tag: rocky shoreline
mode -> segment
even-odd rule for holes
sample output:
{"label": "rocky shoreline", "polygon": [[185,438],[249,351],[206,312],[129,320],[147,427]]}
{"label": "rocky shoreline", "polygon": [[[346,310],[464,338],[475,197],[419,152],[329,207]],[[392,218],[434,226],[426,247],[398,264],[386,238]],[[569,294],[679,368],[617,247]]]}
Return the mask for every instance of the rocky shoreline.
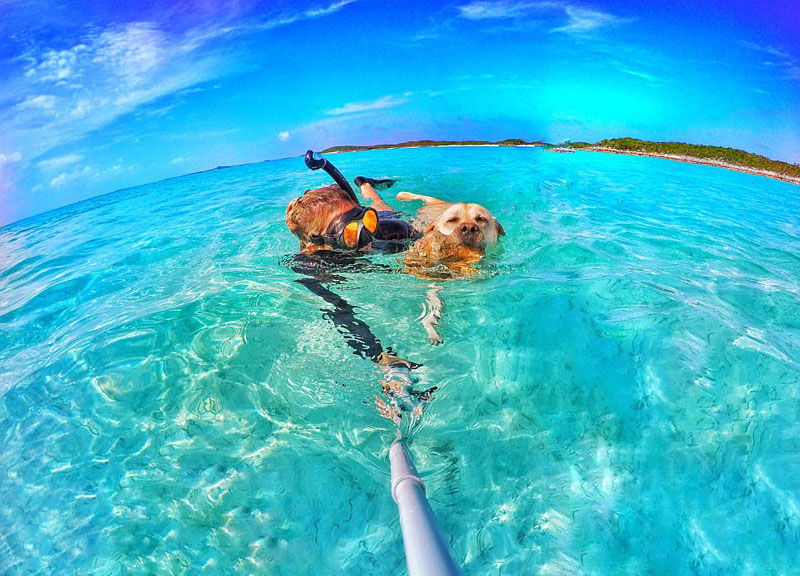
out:
{"label": "rocky shoreline", "polygon": [[663,154],[641,151],[621,150],[607,147],[597,146],[589,146],[579,149],[588,151],[621,154],[632,155],[672,160],[716,167],[762,176],[775,179],[794,184],[800,185],[800,178],[797,178],[773,172],[740,165],[733,164],[719,160],[708,159],[682,155]]}

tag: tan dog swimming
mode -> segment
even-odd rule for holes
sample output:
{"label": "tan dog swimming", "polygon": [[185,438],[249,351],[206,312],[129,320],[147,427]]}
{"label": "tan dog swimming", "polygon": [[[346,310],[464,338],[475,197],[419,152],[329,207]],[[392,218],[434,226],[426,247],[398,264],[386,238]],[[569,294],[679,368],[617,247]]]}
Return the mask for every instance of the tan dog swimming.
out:
{"label": "tan dog swimming", "polygon": [[449,203],[433,197],[405,192],[401,192],[395,197],[402,201],[420,200],[425,204],[418,210],[413,226],[424,235],[414,243],[405,256],[404,263],[415,274],[425,277],[432,277],[423,271],[442,264],[457,275],[473,275],[475,271],[473,264],[479,261],[490,248],[494,247],[505,234],[502,226],[486,208],[478,204],[470,203]]}

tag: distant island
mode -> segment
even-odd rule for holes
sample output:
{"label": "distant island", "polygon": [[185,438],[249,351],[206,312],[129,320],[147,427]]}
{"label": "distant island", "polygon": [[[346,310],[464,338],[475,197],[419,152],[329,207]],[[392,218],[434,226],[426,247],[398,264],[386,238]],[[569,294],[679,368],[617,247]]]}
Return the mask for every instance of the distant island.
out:
{"label": "distant island", "polygon": [[330,153],[375,150],[381,150],[403,148],[434,147],[463,146],[482,146],[537,147],[546,146],[547,144],[541,141],[529,142],[519,139],[509,139],[495,142],[488,141],[472,140],[459,141],[421,140],[392,144],[385,144],[358,146],[336,146],[325,149],[321,153]]}
{"label": "distant island", "polygon": [[737,149],[675,142],[655,142],[629,138],[604,139],[596,143],[580,142],[556,145],[538,141],[527,141],[519,139],[509,139],[495,142],[475,140],[455,141],[421,140],[392,144],[385,144],[362,146],[335,146],[321,151],[327,153],[405,148],[463,146],[494,146],[555,148],[560,151],[568,151],[577,150],[637,155],[681,161],[725,168],[769,177],[800,185],[800,165],[773,160],[763,156]]}
{"label": "distant island", "polygon": [[630,138],[605,139],[596,143],[577,142],[569,145],[573,149],[638,155],[675,160],[720,167],[770,177],[800,185],[800,165],[773,160],[763,156],[736,149],[713,146],[689,144],[677,142],[653,142]]}

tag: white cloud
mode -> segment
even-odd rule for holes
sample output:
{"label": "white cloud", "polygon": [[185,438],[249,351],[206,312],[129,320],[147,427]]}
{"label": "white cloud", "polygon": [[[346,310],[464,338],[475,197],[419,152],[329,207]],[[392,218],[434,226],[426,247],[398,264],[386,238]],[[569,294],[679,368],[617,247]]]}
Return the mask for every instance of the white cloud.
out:
{"label": "white cloud", "polygon": [[173,164],[180,164],[184,162],[186,160],[181,156],[176,156],[178,157],[173,157],[170,162]]}
{"label": "white cloud", "polygon": [[56,157],[38,162],[39,167],[49,170],[61,169],[77,162],[82,159],[82,155],[78,154],[63,155],[65,156]]}
{"label": "white cloud", "polygon": [[84,117],[92,110],[93,104],[91,100],[87,99],[80,99],[70,111],[69,113],[72,118],[80,119]]}
{"label": "white cloud", "polygon": [[104,31],[97,39],[94,47],[92,62],[107,68],[129,87],[140,85],[150,79],[150,72],[166,60],[170,56],[165,34],[156,28],[154,24],[142,22],[128,24],[120,28]]}
{"label": "white cloud", "polygon": [[566,6],[564,9],[570,21],[564,26],[559,27],[552,30],[553,32],[574,33],[585,33],[603,27],[623,23],[628,21],[609,14],[591,9],[582,8],[570,6]]}
{"label": "white cloud", "polygon": [[468,4],[464,5],[458,7],[461,16],[468,19],[474,20],[519,18],[527,15],[533,11],[560,7],[561,4],[554,2],[498,1],[491,2],[487,1],[476,0]]}
{"label": "white cloud", "polygon": [[618,70],[623,73],[642,79],[654,84],[662,83],[662,79],[653,74],[632,68],[622,62],[615,60],[610,60],[610,64],[614,66]]}
{"label": "white cloud", "polygon": [[[212,41],[223,35],[243,35],[254,34],[299,21],[325,17],[338,11],[356,0],[335,0],[318,8],[298,10],[294,13],[260,17],[254,23],[251,12],[238,8],[215,12],[213,18],[180,33],[170,32],[171,27],[154,22],[133,22],[101,28],[91,27],[69,47],[55,49],[46,45],[29,49],[12,59],[18,71],[3,79],[4,98],[16,99],[16,104],[0,109],[0,125],[25,157],[34,159],[57,147],[68,145],[126,115],[167,96],[202,89],[203,84],[232,71],[230,62],[238,62]],[[66,172],[53,179],[56,186],[70,180],[70,173]],[[154,116],[166,113],[171,105],[167,104],[152,112]]]}
{"label": "white cloud", "polygon": [[59,187],[76,179],[95,175],[96,171],[90,166],[84,166],[83,168],[79,168],[69,172],[63,172],[51,180],[49,184],[53,187]]}
{"label": "white cloud", "polygon": [[15,110],[24,111],[53,112],[57,101],[57,97],[47,94],[49,95],[43,95],[31,96],[14,106]]}
{"label": "white cloud", "polygon": [[290,137],[290,133],[287,131],[283,131],[278,134],[278,136],[279,140],[283,142],[287,141]]}
{"label": "white cloud", "polygon": [[754,42],[746,41],[741,41],[742,45],[750,49],[766,53],[779,58],[786,59],[790,58],[789,54],[771,45],[762,45]]}
{"label": "white cloud", "polygon": [[373,110],[382,109],[397,106],[403,104],[407,101],[405,98],[397,98],[392,95],[387,95],[373,101],[348,103],[340,107],[324,111],[328,115],[337,115],[350,114]]}
{"label": "white cloud", "polygon": [[50,84],[60,87],[76,89],[85,88],[83,82],[93,83],[101,72],[108,74],[127,85],[136,85],[148,79],[148,72],[168,57],[167,38],[153,23],[143,22],[134,22],[119,26],[113,26],[101,32],[87,34],[73,47],[63,50],[44,50],[38,58],[30,54],[26,55],[25,76],[39,83]]}
{"label": "white cloud", "polygon": [[564,1],[532,1],[506,0],[492,1],[477,0],[458,7],[461,17],[473,20],[506,19],[516,19],[528,17],[534,14],[542,14],[560,12],[567,16],[568,21],[565,25],[554,28],[553,32],[577,34],[585,33],[602,27],[624,23],[630,20],[617,17],[601,11],[574,5]]}
{"label": "white cloud", "polygon": [[181,43],[181,50],[188,52],[219,37],[228,36],[228,37],[270,30],[292,24],[296,22],[323,17],[334,13],[357,0],[338,0],[325,7],[310,9],[292,14],[285,14],[260,21],[248,23],[224,22],[204,27],[198,27],[187,32]]}
{"label": "white cloud", "polygon": [[763,66],[782,70],[787,78],[794,80],[800,80],[800,66],[789,53],[771,45],[763,45],[748,41],[741,41],[742,45],[752,50],[768,54],[776,58],[776,60],[769,60],[762,63]]}
{"label": "white cloud", "polygon": [[621,71],[627,74],[647,80],[651,82],[658,80],[654,75],[639,71],[624,68],[620,68],[620,72]]}
{"label": "white cloud", "polygon": [[256,29],[266,30],[294,23],[294,22],[322,17],[335,13],[344,7],[356,1],[357,0],[337,0],[326,7],[306,10],[302,12],[292,15],[286,15],[268,20],[260,24],[256,25]]}
{"label": "white cloud", "polygon": [[324,8],[313,9],[305,10],[304,15],[308,18],[317,18],[331,14],[356,1],[357,0],[342,0],[333,3]]}
{"label": "white cloud", "polygon": [[174,92],[191,87],[218,74],[214,58],[200,54],[183,54],[168,37],[151,23],[133,23],[88,33],[70,49],[58,51],[46,49],[38,53],[30,52],[20,61],[22,68],[21,75],[8,79],[9,93],[23,94],[12,108],[0,109],[0,122],[27,157],[36,158],[54,147],[66,145],[134,110],[143,105]]}
{"label": "white cloud", "polygon": [[8,154],[0,153],[0,168],[4,165],[13,163],[18,162],[23,158],[20,152],[15,152]]}
{"label": "white cloud", "polygon": [[40,60],[29,56],[27,69],[25,73],[26,77],[33,77],[40,82],[53,82],[59,84],[65,83],[69,79],[79,75],[76,70],[80,56],[90,48],[86,44],[80,43],[71,48],[64,50],[48,50],[43,53]]}
{"label": "white cloud", "polygon": [[[153,109],[137,112],[137,117],[161,117],[166,116],[174,107],[175,109],[175,104],[171,104],[169,105],[163,106]],[[186,92],[185,90],[181,92]]]}

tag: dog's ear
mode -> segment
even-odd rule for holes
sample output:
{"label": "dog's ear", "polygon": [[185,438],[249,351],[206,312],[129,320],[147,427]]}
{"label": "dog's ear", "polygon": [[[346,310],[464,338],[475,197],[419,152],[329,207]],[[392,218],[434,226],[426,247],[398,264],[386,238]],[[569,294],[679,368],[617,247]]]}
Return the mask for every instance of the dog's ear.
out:
{"label": "dog's ear", "polygon": [[498,235],[500,237],[505,236],[506,234],[502,226],[496,218],[495,221],[496,225],[497,223]]}

